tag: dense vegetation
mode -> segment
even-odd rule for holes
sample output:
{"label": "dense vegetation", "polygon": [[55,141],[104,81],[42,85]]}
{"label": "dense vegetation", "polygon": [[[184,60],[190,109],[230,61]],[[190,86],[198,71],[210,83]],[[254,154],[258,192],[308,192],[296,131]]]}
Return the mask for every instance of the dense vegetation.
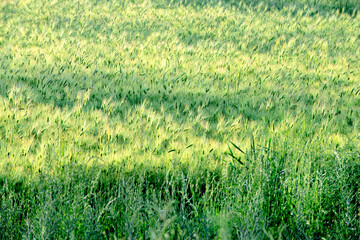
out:
{"label": "dense vegetation", "polygon": [[108,0],[2,0],[0,4],[0,239],[268,239],[359,239],[360,185],[360,33],[359,0],[263,0],[226,1]]}

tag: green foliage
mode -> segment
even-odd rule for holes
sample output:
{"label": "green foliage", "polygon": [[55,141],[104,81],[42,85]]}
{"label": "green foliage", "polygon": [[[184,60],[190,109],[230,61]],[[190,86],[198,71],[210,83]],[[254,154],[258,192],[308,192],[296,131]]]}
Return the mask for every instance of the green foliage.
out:
{"label": "green foliage", "polygon": [[4,0],[0,4],[0,239],[296,239],[358,239],[360,230],[359,150],[360,116],[360,34],[359,1],[305,0],[208,1],[128,0],[123,1],[103,0],[52,1],[38,0]]}

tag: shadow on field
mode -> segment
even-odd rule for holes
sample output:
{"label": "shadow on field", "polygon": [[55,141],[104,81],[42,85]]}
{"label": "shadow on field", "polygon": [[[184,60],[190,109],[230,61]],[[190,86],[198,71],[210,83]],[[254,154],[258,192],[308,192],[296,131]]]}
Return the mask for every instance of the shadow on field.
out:
{"label": "shadow on field", "polygon": [[[286,118],[305,116],[308,120],[320,123],[332,119],[338,127],[354,127],[353,119],[354,115],[346,103],[352,101],[353,97],[352,93],[343,94],[341,102],[334,108],[320,109],[314,102],[326,102],[308,87],[309,78],[304,76],[295,82],[287,79],[285,75],[276,81],[261,79],[260,73],[254,73],[254,81],[249,82],[245,85],[237,86],[241,80],[226,84],[220,77],[212,81],[209,75],[204,81],[191,79],[185,73],[178,76],[164,76],[161,80],[161,74],[157,73],[158,78],[154,80],[135,71],[120,72],[113,72],[99,69],[92,72],[79,71],[73,72],[70,66],[55,66],[31,70],[31,75],[19,69],[7,69],[0,84],[0,95],[10,100],[10,106],[19,105],[19,101],[28,104],[43,104],[67,110],[72,109],[80,104],[82,111],[89,112],[96,110],[102,111],[109,120],[120,122],[126,122],[129,114],[138,114],[138,108],[143,107],[145,115],[152,111],[161,118],[170,117],[171,121],[180,125],[185,123],[193,125],[194,134],[201,137],[206,133],[207,137],[214,139],[219,138],[218,124],[230,124],[234,122],[253,123],[259,128],[282,123]],[[144,72],[154,73],[147,69],[140,69]],[[343,83],[333,82],[338,85]],[[323,87],[330,87],[325,84]]]}
{"label": "shadow on field", "polygon": [[290,7],[294,7],[296,11],[301,10],[310,11],[309,7],[316,11],[311,11],[311,14],[326,14],[331,12],[335,10],[352,15],[354,14],[357,15],[359,11],[360,7],[360,2],[356,0],[322,0],[318,1],[314,0],[252,0],[188,0],[165,0],[161,1],[153,0],[153,3],[159,7],[167,8],[165,7],[179,4],[184,5],[190,5],[199,8],[209,5],[214,6],[221,4],[224,6],[229,6],[234,7],[240,9],[244,8],[244,4],[248,6],[255,7],[262,6],[268,8],[268,10],[281,10]]}
{"label": "shadow on field", "polygon": [[[285,169],[292,156],[290,152],[289,160],[285,152],[280,153],[263,151],[254,151],[253,157],[258,160],[249,164],[245,172],[234,171],[229,165],[229,174],[224,176],[222,167],[210,170],[204,166],[191,171],[183,164],[170,169],[165,166],[151,166],[139,164],[130,169],[126,167],[126,161],[117,165],[103,166],[99,164],[92,165],[68,163],[60,167],[50,166],[27,179],[9,174],[0,173],[0,191],[4,197],[0,199],[0,239],[7,239],[13,237],[20,238],[25,236],[37,239],[44,234],[51,239],[83,238],[88,239],[112,238],[115,234],[123,238],[131,236],[137,239],[147,237],[150,230],[162,224],[161,220],[167,220],[171,229],[181,229],[178,234],[184,236],[198,236],[202,239],[215,239],[218,225],[213,214],[229,210],[229,233],[235,240],[245,233],[250,225],[258,229],[257,239],[264,239],[265,235],[261,230],[267,228],[274,233],[279,225],[285,225],[283,234],[294,240],[306,238],[317,239],[327,235],[336,235],[338,239],[359,239],[359,188],[360,166],[355,160],[359,153],[355,152],[344,158],[338,158],[324,155],[325,161],[318,166],[313,165],[314,169],[308,177],[312,179],[309,185],[301,174],[307,170],[297,169],[301,175],[294,177]],[[249,206],[252,212],[260,221],[244,222],[243,219],[250,216],[240,210]],[[321,222],[321,228],[308,228],[307,216],[313,217]],[[307,207],[308,201],[316,207]],[[255,183],[262,179],[261,186]],[[344,214],[349,221],[344,223]],[[334,226],[342,231],[334,231]],[[320,191],[314,195],[312,191]],[[262,201],[258,203],[260,196]]]}
{"label": "shadow on field", "polygon": [[[37,238],[45,232],[48,238],[69,238],[70,234],[78,238],[95,239],[109,238],[113,235],[133,236],[137,239],[148,235],[151,229],[161,224],[164,209],[171,220],[171,227],[180,226],[184,236],[200,235],[202,239],[214,238],[216,226],[214,222],[209,221],[207,213],[203,210],[210,200],[220,211],[222,202],[226,195],[225,188],[220,188],[223,181],[220,168],[211,171],[205,168],[198,169],[195,173],[183,166],[168,170],[165,166],[154,167],[139,164],[132,169],[127,169],[125,161],[124,164],[103,166],[97,164],[89,166],[70,163],[59,168],[46,169],[27,179],[0,174],[0,191],[6,198],[0,198],[0,239],[6,239],[10,236],[20,238],[26,234],[30,238]],[[29,231],[23,232],[25,222],[25,218]],[[56,171],[55,175],[50,172]],[[41,224],[37,224],[38,220]]]}
{"label": "shadow on field", "polygon": [[[113,120],[124,120],[128,111],[133,108],[145,104],[149,108],[160,114],[164,113],[172,116],[173,120],[180,124],[199,118],[213,124],[217,124],[221,120],[235,119],[240,116],[249,121],[259,121],[268,123],[272,122],[277,123],[282,121],[286,114],[297,109],[281,100],[289,93],[280,88],[267,89],[261,85],[246,86],[236,90],[226,87],[219,89],[213,86],[205,87],[201,86],[194,89],[180,83],[176,85],[170,79],[164,84],[160,82],[150,86],[148,80],[135,80],[129,75],[116,76],[115,73],[103,73],[99,71],[95,77],[84,73],[77,73],[72,75],[68,73],[58,73],[56,77],[49,77],[45,74],[51,70],[33,70],[38,73],[45,72],[36,78],[15,73],[18,70],[10,70],[10,80],[0,83],[0,95],[13,102],[9,103],[14,105],[16,101],[29,101],[35,104],[41,104],[52,105],[59,108],[71,109],[80,103],[86,101],[83,107],[83,111],[101,110]],[[313,98],[305,94],[302,99],[312,106]],[[181,82],[187,76],[183,75],[177,81]],[[87,91],[89,94],[88,99],[84,100]]]}

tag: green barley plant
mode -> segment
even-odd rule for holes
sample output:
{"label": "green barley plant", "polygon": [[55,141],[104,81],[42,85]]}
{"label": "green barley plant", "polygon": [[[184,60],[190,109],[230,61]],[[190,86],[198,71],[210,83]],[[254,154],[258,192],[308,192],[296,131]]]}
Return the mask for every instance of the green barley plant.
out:
{"label": "green barley plant", "polygon": [[360,35],[359,0],[254,0],[121,0],[51,0],[2,0],[0,4],[0,239],[359,239],[360,219],[360,124]]}

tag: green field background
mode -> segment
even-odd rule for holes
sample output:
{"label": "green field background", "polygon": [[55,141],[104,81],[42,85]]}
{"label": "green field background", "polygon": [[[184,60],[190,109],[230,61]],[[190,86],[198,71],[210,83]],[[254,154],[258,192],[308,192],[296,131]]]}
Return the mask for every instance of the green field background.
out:
{"label": "green field background", "polygon": [[360,33],[359,0],[292,0],[197,1],[137,0],[132,1],[98,0],[56,1],[36,0],[2,0],[0,4],[0,239],[359,239],[360,185]]}

